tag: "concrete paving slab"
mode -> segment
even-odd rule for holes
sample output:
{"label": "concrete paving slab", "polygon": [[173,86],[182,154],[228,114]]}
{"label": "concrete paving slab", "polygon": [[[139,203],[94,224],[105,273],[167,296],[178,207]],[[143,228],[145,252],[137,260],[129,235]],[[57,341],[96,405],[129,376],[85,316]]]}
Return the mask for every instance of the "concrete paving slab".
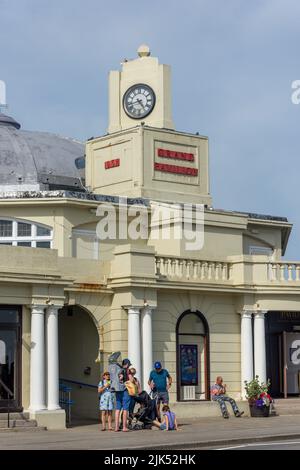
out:
{"label": "concrete paving slab", "polygon": [[90,450],[94,449],[119,450],[148,449],[195,448],[226,444],[232,442],[236,443],[241,442],[263,440],[273,438],[283,439],[292,438],[300,438],[300,416],[280,416],[267,418],[231,418],[227,420],[220,418],[207,418],[199,420],[181,420],[179,432],[170,432],[155,430],[132,431],[127,433],[119,432],[101,432],[99,424],[90,424],[59,431],[49,431],[37,433],[8,433],[2,432],[0,436],[0,450],[9,449],[34,449],[67,450],[83,449]]}

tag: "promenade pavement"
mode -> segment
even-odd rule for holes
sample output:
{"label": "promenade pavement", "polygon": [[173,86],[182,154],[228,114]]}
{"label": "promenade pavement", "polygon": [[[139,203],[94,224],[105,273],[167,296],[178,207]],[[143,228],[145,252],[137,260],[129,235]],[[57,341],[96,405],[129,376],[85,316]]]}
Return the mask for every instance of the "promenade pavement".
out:
{"label": "promenade pavement", "polygon": [[300,415],[293,416],[278,416],[266,418],[237,418],[231,417],[228,421],[221,418],[205,418],[194,420],[188,419],[179,421],[180,431],[168,432],[155,429],[151,430],[133,431],[127,433],[119,432],[102,432],[98,424],[93,423],[80,425],[64,430],[57,431],[23,432],[0,432],[0,450],[11,450],[20,449],[24,450],[35,449],[70,450],[95,450],[99,449],[112,450],[149,449],[171,449],[206,448],[214,446],[247,442],[253,442],[274,439],[281,440],[291,438],[295,439],[300,438]]}

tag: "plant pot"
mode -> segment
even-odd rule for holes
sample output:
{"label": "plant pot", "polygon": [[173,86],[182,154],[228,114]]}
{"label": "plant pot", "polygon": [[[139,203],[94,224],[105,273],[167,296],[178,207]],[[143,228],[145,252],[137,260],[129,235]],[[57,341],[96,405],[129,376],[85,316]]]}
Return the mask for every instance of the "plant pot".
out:
{"label": "plant pot", "polygon": [[258,407],[254,404],[249,403],[250,413],[251,417],[269,417],[270,410],[270,406],[262,405],[264,406]]}

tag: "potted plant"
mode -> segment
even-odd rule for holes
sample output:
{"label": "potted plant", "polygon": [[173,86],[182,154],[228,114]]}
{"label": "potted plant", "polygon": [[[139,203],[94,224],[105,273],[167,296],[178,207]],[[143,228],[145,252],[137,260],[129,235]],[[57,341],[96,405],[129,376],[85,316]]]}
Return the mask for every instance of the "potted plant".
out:
{"label": "potted plant", "polygon": [[270,382],[269,380],[265,383],[259,381],[259,376],[256,376],[254,380],[249,381],[245,381],[245,385],[246,397],[248,400],[250,411],[251,417],[268,417],[270,413],[270,406],[272,402],[272,399],[268,392],[270,386]]}

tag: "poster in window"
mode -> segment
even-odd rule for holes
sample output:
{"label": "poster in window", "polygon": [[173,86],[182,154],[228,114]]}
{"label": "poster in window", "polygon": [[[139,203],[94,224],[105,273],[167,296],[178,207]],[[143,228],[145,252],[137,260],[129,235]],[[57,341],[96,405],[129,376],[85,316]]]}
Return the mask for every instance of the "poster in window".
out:
{"label": "poster in window", "polygon": [[182,386],[193,385],[198,385],[198,349],[197,345],[186,345],[182,344],[180,347],[180,380]]}

